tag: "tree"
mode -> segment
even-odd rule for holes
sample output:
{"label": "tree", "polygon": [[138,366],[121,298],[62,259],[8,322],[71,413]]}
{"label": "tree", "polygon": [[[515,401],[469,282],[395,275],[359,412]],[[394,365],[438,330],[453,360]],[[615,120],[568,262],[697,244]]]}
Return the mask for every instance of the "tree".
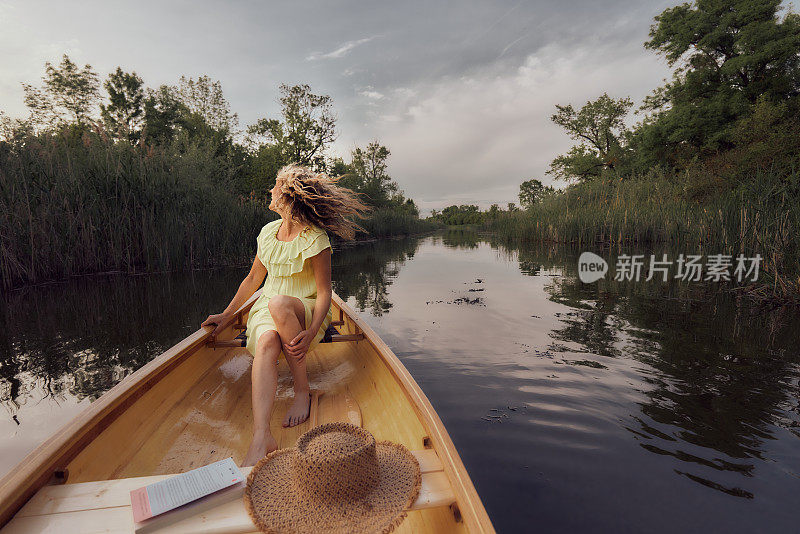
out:
{"label": "tree", "polygon": [[118,66],[116,72],[109,74],[104,84],[109,97],[109,105],[100,105],[101,115],[107,127],[117,139],[123,139],[130,142],[136,141],[140,136],[139,128],[144,115],[144,92],[142,79],[134,72],[129,74],[124,72]]}
{"label": "tree", "polygon": [[[752,113],[758,99],[762,95],[773,104],[795,98],[800,94],[800,15],[788,12],[781,22],[777,14],[781,2],[777,0],[733,0],[724,2],[699,1],[695,4],[686,3],[667,9],[656,17],[644,46],[664,55],[670,66],[678,65],[671,82],[655,90],[645,100],[640,110],[653,113],[637,127],[634,140],[640,153],[657,155],[642,162],[643,167],[651,166],[659,159],[665,159],[673,165],[701,156],[732,148],[734,144],[732,137],[736,122]],[[788,114],[797,113],[797,105],[786,110]]]}
{"label": "tree", "polygon": [[446,224],[454,225],[471,224],[478,224],[483,222],[483,214],[477,205],[452,205],[444,208],[439,215],[439,219]]}
{"label": "tree", "polygon": [[25,104],[31,110],[31,121],[40,126],[54,127],[71,121],[81,126],[88,122],[91,114],[99,100],[99,78],[88,63],[81,69],[64,53],[61,63],[56,68],[50,62],[45,62],[45,75],[42,79],[44,84],[42,88],[36,88],[28,84],[23,84]]}
{"label": "tree", "polygon": [[352,160],[351,167],[357,179],[357,184],[355,190],[365,194],[368,198],[371,205],[378,207],[389,205],[393,200],[402,203],[402,193],[398,197],[399,190],[398,186],[387,173],[387,160],[390,153],[389,149],[381,144],[376,140],[368,144],[364,149],[357,147],[352,151]]}
{"label": "tree", "polygon": [[614,169],[620,162],[623,152],[623,141],[626,128],[623,120],[634,103],[628,98],[614,100],[605,93],[596,100],[587,102],[577,113],[571,105],[556,105],[557,113],[551,116],[551,120],[566,129],[567,133],[572,139],[582,141],[580,145],[572,147],[568,153],[555,159],[546,173],[565,180],[576,178],[580,180],[587,180],[601,175],[603,169]]}
{"label": "tree", "polygon": [[269,141],[279,146],[283,162],[307,165],[320,170],[326,169],[325,154],[327,148],[336,138],[336,119],[333,113],[331,96],[312,94],[308,84],[290,86],[283,83],[280,87],[280,97],[282,120],[262,118],[248,128],[248,134],[252,136],[263,136]]}
{"label": "tree", "polygon": [[403,210],[412,215],[418,218],[419,214],[419,209],[413,199],[407,198],[402,205]]}
{"label": "tree", "polygon": [[735,0],[723,2],[700,1],[694,6],[687,3],[666,10],[655,17],[656,24],[651,26],[645,48],[660,51],[672,67],[685,56],[685,63],[675,72],[681,80],[667,92],[678,90],[702,97],[725,86],[739,90],[747,101],[753,105],[762,94],[773,102],[800,95],[800,14],[788,13],[782,22],[777,14],[781,0]]}
{"label": "tree", "polygon": [[176,95],[186,107],[190,113],[197,114],[211,129],[228,134],[233,134],[238,122],[238,114],[231,113],[229,104],[225,98],[219,81],[215,81],[207,76],[200,76],[196,81],[181,75],[179,86],[176,91]]}
{"label": "tree", "polygon": [[175,88],[168,85],[162,85],[156,90],[148,89],[144,105],[144,123],[142,137],[152,144],[164,144],[173,140],[175,134],[181,127],[184,117],[188,112],[179,97]]}
{"label": "tree", "polygon": [[282,166],[281,154],[277,145],[271,144],[265,144],[249,151],[248,165],[250,190],[255,194],[262,198],[268,198],[268,193],[275,184],[277,174]]}
{"label": "tree", "polygon": [[328,166],[328,172],[331,176],[338,177],[342,177],[349,174],[355,174],[351,165],[344,162],[343,158],[336,156],[331,159],[331,160]]}
{"label": "tree", "polygon": [[2,141],[10,142],[16,137],[31,133],[29,123],[20,119],[13,119],[1,110],[0,113],[0,148],[2,148]]}
{"label": "tree", "polygon": [[341,186],[358,192],[363,184],[362,180],[356,173],[353,167],[352,163],[346,163],[343,158],[336,156],[329,161],[327,167],[327,171],[330,176],[337,177],[337,183]]}
{"label": "tree", "polygon": [[540,180],[532,179],[522,183],[520,186],[519,200],[523,208],[527,208],[539,202],[548,194],[552,193],[554,190],[552,186],[544,186]]}

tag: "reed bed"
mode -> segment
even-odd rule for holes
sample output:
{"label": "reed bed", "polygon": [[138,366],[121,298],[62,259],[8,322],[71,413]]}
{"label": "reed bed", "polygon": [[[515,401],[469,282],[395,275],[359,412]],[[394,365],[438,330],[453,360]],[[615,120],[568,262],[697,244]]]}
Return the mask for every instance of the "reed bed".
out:
{"label": "reed bed", "polygon": [[794,169],[789,173],[766,170],[757,172],[752,178],[710,198],[695,201],[687,192],[691,190],[692,176],[676,176],[654,171],[645,176],[599,181],[577,185],[550,197],[524,211],[500,213],[498,217],[487,223],[488,228],[507,238],[522,240],[563,242],[581,246],[668,243],[685,252],[704,250],[706,254],[743,254],[747,257],[762,256],[762,284],[746,288],[761,298],[776,298],[800,303],[800,201],[800,172]]}
{"label": "reed bed", "polygon": [[364,228],[367,232],[366,236],[361,233],[357,236],[362,238],[367,236],[373,238],[390,236],[395,235],[408,235],[417,234],[433,230],[440,227],[440,225],[431,220],[421,219],[415,214],[410,212],[389,208],[380,208],[370,212],[368,219],[361,220],[357,220],[358,224]]}
{"label": "reed bed", "polygon": [[159,271],[226,264],[246,260],[253,252],[255,235],[267,219],[267,211],[258,204],[239,199],[226,191],[220,177],[220,167],[211,156],[202,156],[202,150],[188,156],[161,149],[142,149],[108,141],[98,134],[64,132],[57,134],[45,134],[0,144],[0,275],[4,289],[23,284],[60,279],[79,274],[113,271],[130,272]]}
{"label": "reed bed", "polygon": [[[115,143],[99,132],[66,128],[58,132],[21,136],[0,144],[0,277],[3,290],[27,284],[64,279],[71,276],[105,272],[140,273],[250,264],[255,253],[255,238],[262,226],[278,216],[267,208],[269,199],[235,194],[240,169],[201,145],[188,144],[162,147],[134,147],[126,143]],[[429,230],[436,225],[404,210],[387,208],[376,210],[359,222],[369,233],[369,237],[419,233]]]}

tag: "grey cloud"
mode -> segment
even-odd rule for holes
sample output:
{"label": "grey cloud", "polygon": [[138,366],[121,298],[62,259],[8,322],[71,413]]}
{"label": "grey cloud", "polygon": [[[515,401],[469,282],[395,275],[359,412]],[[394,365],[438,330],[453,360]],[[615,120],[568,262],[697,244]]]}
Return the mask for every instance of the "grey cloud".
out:
{"label": "grey cloud", "polygon": [[14,116],[25,113],[19,82],[39,83],[44,61],[58,61],[64,51],[81,63],[90,63],[103,76],[119,66],[138,72],[149,86],[176,82],[181,75],[218,78],[242,126],[279,112],[277,88],[282,83],[309,83],[315,93],[331,94],[339,120],[340,137],[333,149],[345,157],[354,146],[377,138],[391,149],[390,172],[403,190],[427,209],[442,207],[452,200],[481,204],[514,202],[520,181],[532,177],[543,178],[548,162],[572,144],[548,119],[556,103],[580,104],[603,93],[640,99],[669,75],[664,61],[642,48],[654,16],[678,1],[624,2],[617,0],[457,2],[442,3],[419,0],[404,2],[328,2],[321,0],[299,3],[144,2],[112,4],[99,0],[78,3],[22,1],[0,4],[0,47],[12,51],[0,77],[0,107]]}
{"label": "grey cloud", "polygon": [[345,55],[358,46],[368,42],[374,39],[374,37],[365,38],[346,42],[336,49],[327,53],[311,53],[306,59],[310,61],[324,59],[332,59],[344,57]]}

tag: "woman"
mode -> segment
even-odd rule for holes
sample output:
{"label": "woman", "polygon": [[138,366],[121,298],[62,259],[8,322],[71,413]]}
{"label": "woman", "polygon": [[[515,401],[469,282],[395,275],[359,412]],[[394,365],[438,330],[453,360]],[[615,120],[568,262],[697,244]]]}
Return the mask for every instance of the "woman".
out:
{"label": "woman", "polygon": [[331,294],[331,249],[327,231],[352,241],[356,229],[364,229],[344,216],[355,214],[363,218],[361,212],[371,209],[353,196],[351,191],[335,184],[335,179],[299,165],[289,165],[279,171],[271,195],[269,209],[279,214],[281,218],[264,226],[257,237],[257,253],[251,269],[224,312],[208,316],[201,326],[216,325],[213,334],[257,289],[267,276],[262,293],[250,310],[247,325],[247,349],[253,355],[252,382],[253,437],[242,466],[254,465],[260,458],[277,449],[277,442],[271,433],[269,423],[277,388],[277,366],[279,355],[283,351],[293,378],[294,399],[283,420],[284,428],[301,424],[309,417],[310,396],[305,357],[320,341],[332,320]]}

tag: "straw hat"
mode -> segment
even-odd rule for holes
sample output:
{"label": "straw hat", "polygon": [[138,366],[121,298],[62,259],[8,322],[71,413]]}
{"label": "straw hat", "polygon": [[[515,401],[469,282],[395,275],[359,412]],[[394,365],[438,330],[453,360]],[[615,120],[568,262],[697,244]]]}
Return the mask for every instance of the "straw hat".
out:
{"label": "straw hat", "polygon": [[406,516],[405,510],[415,502],[421,486],[421,472],[417,458],[402,445],[386,441],[377,442],[371,433],[350,423],[338,422],[321,425],[306,432],[298,440],[296,448],[277,450],[267,455],[256,464],[248,477],[244,497],[246,507],[255,524],[264,532],[311,532],[340,533],[363,532],[391,532]]}

